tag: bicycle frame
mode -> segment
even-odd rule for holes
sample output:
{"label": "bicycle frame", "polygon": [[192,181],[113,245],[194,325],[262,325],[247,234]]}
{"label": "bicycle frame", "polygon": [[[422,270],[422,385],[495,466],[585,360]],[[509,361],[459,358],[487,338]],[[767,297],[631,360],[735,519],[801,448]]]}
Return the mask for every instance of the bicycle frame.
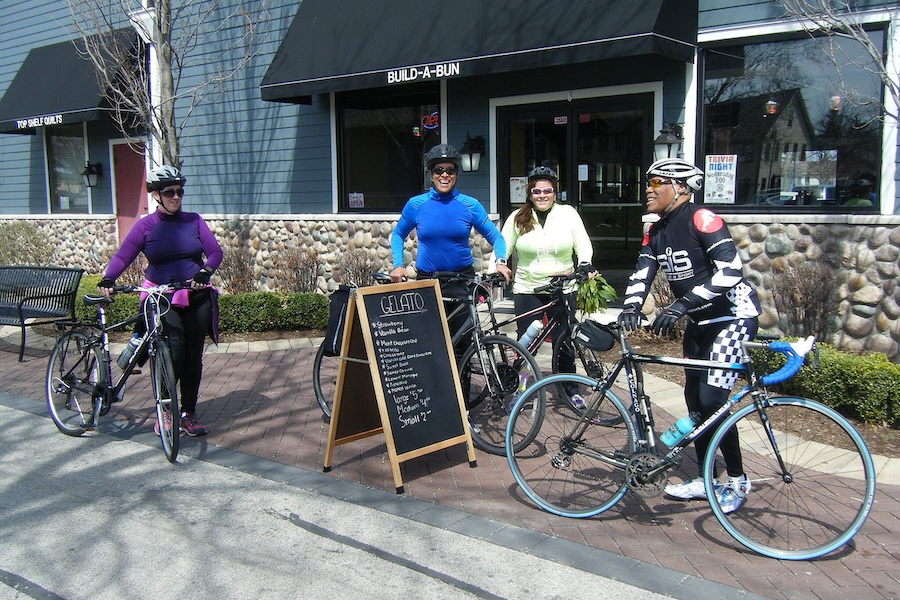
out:
{"label": "bicycle frame", "polygon": [[[109,348],[108,332],[133,323],[143,320],[145,324],[145,331],[141,339],[140,345],[134,351],[122,373],[106,391],[109,399],[119,396],[123,391],[129,377],[137,366],[143,353],[147,352],[152,356],[155,352],[156,346],[155,341],[161,336],[162,316],[165,311],[160,309],[161,304],[167,304],[168,300],[161,294],[149,293],[145,300],[143,309],[139,314],[109,326],[106,325],[105,307],[102,303],[97,306],[100,335],[99,341],[103,351],[105,372],[106,376],[105,381],[110,382],[114,381],[112,374],[112,360]],[[124,289],[121,291],[136,291],[131,289]]]}
{"label": "bicycle frame", "polygon": [[[595,389],[600,392],[598,398],[603,398],[621,372],[625,370],[631,400],[630,413],[636,426],[638,449],[650,452],[660,457],[658,465],[642,473],[642,479],[649,480],[677,464],[681,452],[699,436],[712,429],[739,403],[749,395],[759,407],[769,398],[763,386],[768,382],[758,378],[748,351],[751,348],[765,348],[766,344],[747,341],[742,343],[745,353],[745,361],[738,363],[642,354],[636,353],[624,337],[624,332],[620,329],[619,334],[622,356],[603,380],[595,382]],[[749,382],[728,398],[724,405],[702,422],[697,424],[687,435],[663,454],[659,450],[653,414],[649,396],[644,391],[641,364],[662,364],[700,370],[715,369],[743,373]],[[596,401],[587,408],[583,417],[574,427],[572,435],[581,435],[597,412],[600,402]],[[802,357],[814,348],[814,338],[810,337],[798,343],[803,348]],[[609,460],[601,456],[594,456],[600,460]]]}
{"label": "bicycle frame", "polygon": [[[465,282],[468,286],[467,297],[465,301],[454,298],[445,298],[445,301],[454,301],[460,303],[447,316],[447,321],[467,310],[469,314],[465,322],[451,338],[451,342],[454,347],[460,342],[467,338],[471,338],[471,344],[478,349],[477,354],[482,372],[492,373],[493,377],[487,380],[489,388],[500,378],[495,362],[484,355],[482,339],[499,332],[496,321],[491,294],[492,285],[499,282],[502,276],[494,272],[486,276],[473,278],[453,272],[436,272],[433,277]],[[478,306],[481,302],[488,303],[488,312],[492,325],[490,329],[485,330],[479,317]],[[492,395],[496,390],[490,389]]]}
{"label": "bicycle frame", "polygon": [[[502,329],[521,320],[525,320],[543,315],[548,310],[565,302],[564,283],[578,279],[578,275],[574,273],[565,275],[551,275],[551,284],[542,287],[550,292],[551,300],[529,311],[506,319],[498,320],[493,305],[489,290],[485,290],[486,301],[488,305],[490,327],[482,327],[482,332],[493,335],[500,334]],[[539,335],[527,345],[528,351],[534,356],[553,330],[561,325],[565,327],[570,335],[576,321],[566,310],[567,317],[565,322],[555,317],[549,319]],[[472,332],[474,314],[470,316],[452,340],[454,344]],[[465,307],[461,305],[452,311],[448,318],[458,315]]]}

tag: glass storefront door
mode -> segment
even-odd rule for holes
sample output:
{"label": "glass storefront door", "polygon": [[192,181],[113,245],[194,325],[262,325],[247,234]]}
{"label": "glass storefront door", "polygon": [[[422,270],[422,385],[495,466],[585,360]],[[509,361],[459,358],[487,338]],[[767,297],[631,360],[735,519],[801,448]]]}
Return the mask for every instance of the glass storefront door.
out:
{"label": "glass storefront door", "polygon": [[[649,164],[652,154],[652,94],[642,94],[498,108],[498,177],[499,207],[503,220],[524,203],[527,172],[539,165],[549,166],[560,174],[560,200],[576,207],[581,214],[594,245],[594,264],[605,274],[614,270],[629,270],[634,267],[642,236],[642,170]],[[624,290],[614,284],[620,295]]]}

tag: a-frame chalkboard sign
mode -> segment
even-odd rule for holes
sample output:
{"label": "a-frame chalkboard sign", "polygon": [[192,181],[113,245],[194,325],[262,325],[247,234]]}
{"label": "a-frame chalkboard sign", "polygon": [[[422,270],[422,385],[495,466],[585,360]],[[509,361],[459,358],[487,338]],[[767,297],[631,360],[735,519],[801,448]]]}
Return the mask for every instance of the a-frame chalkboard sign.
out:
{"label": "a-frame chalkboard sign", "polygon": [[397,494],[404,491],[399,463],[458,444],[466,444],[470,466],[477,466],[438,282],[434,279],[359,288],[351,295],[347,311],[328,440],[323,465],[326,472],[330,471],[335,446],[384,432]]}

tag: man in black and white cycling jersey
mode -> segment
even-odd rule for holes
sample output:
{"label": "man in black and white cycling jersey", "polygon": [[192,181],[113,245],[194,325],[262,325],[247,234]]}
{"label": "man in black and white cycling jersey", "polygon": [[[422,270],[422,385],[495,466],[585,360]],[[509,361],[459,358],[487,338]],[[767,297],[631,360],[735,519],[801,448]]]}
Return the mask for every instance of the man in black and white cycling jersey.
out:
{"label": "man in black and white cycling jersey", "polygon": [[[760,307],[756,292],[743,278],[741,260],[727,227],[721,218],[708,209],[691,202],[692,195],[702,187],[703,171],[683,159],[669,158],[655,161],[647,171],[646,203],[648,212],[660,216],[644,237],[635,272],[630,276],[619,324],[632,332],[638,325],[642,307],[658,269],[662,268],[676,300],[656,317],[652,326],[655,333],[662,335],[670,333],[680,318],[687,317],[683,345],[684,357],[718,361],[739,362],[742,355],[740,341],[754,338],[757,330]],[[686,369],[685,399],[689,413],[699,423],[725,404],[738,373],[714,369],[704,370]],[[738,434],[735,428],[722,443],[728,479],[715,487],[723,512],[730,513],[739,508],[750,490],[750,483],[743,471]],[[682,483],[666,485],[665,494],[678,499],[706,498],[703,480],[699,477]],[[709,444],[710,431],[694,440],[698,460],[701,464]]]}

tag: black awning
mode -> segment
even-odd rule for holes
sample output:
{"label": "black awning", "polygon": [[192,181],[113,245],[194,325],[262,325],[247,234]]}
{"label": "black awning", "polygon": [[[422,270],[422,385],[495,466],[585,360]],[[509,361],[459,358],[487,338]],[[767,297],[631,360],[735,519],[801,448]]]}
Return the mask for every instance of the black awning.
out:
{"label": "black awning", "polygon": [[663,55],[690,63],[693,59],[697,36],[698,0],[519,0],[515,2],[494,2],[487,0],[458,0],[450,4],[404,0],[303,0],[260,86],[264,101],[302,102],[317,93],[387,86],[417,81],[473,76],[649,54]]}
{"label": "black awning", "polygon": [[[36,127],[74,123],[99,119],[109,108],[100,85],[94,64],[80,53],[78,47],[84,48],[83,41],[79,39],[35,48],[30,51],[0,101],[0,133],[33,133]],[[133,46],[137,39],[133,31],[119,30],[116,36],[127,36]]]}

